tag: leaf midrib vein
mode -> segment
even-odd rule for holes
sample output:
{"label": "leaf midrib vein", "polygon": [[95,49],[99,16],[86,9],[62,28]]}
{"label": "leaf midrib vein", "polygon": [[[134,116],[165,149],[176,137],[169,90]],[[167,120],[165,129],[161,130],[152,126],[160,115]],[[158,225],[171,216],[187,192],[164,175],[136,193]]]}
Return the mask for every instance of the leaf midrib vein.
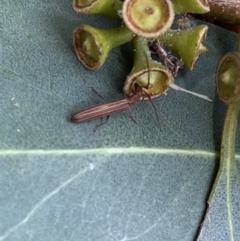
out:
{"label": "leaf midrib vein", "polygon": [[[160,154],[179,155],[183,155],[194,156],[198,155],[204,156],[219,157],[219,153],[215,152],[208,151],[195,149],[190,150],[178,149],[151,148],[141,147],[120,147],[116,148],[106,147],[107,148],[79,149],[24,149],[14,149],[0,150],[0,156],[4,156],[25,155],[50,155],[54,154],[59,155],[66,154],[73,155],[96,154],[103,155],[124,154],[122,155],[131,154]],[[240,159],[240,154],[239,157]]]}

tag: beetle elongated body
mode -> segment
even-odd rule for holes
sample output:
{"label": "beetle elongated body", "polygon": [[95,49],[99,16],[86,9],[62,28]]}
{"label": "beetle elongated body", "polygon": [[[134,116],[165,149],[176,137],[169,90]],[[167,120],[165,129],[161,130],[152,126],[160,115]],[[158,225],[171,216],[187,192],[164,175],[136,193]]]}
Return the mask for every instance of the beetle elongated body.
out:
{"label": "beetle elongated body", "polygon": [[124,110],[128,110],[131,105],[136,104],[142,101],[143,99],[142,87],[138,87],[133,95],[127,97],[122,99],[94,106],[84,109],[73,115],[70,119],[70,121],[75,122],[83,122],[111,115],[112,114],[124,111]]}

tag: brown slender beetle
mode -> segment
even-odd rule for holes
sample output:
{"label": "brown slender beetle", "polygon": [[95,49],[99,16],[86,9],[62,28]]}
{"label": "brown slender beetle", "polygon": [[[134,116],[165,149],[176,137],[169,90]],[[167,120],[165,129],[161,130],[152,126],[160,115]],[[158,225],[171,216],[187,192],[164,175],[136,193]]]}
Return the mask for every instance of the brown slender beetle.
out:
{"label": "brown slender beetle", "polygon": [[136,104],[142,101],[143,99],[142,87],[139,86],[136,88],[136,92],[132,95],[122,99],[94,106],[81,110],[70,118],[70,121],[75,122],[82,122],[111,115],[111,114],[121,112],[125,110],[128,110],[131,105]]}

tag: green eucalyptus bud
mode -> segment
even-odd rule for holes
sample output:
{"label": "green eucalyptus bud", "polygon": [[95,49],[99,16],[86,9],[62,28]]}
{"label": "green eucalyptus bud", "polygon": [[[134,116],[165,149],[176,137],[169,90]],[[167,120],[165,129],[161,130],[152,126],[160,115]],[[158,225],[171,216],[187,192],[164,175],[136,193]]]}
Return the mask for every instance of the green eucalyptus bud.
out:
{"label": "green eucalyptus bud", "polygon": [[175,13],[205,13],[210,11],[209,3],[208,0],[173,0],[172,2],[174,6]]}
{"label": "green eucalyptus bud", "polygon": [[135,93],[137,86],[143,87],[143,95],[146,100],[149,96],[156,97],[160,95],[165,93],[169,88],[169,86],[174,80],[171,72],[164,66],[160,63],[151,59],[146,39],[139,37],[135,37],[133,41],[134,53],[134,65],[132,69],[125,82],[124,91],[127,95],[131,95]]}
{"label": "green eucalyptus bud", "polygon": [[118,13],[122,8],[122,2],[119,0],[77,0],[73,0],[73,7],[76,12],[90,14],[102,14],[111,17],[119,17]]}
{"label": "green eucalyptus bud", "polygon": [[192,70],[200,54],[203,53],[207,52],[207,49],[203,44],[206,38],[208,27],[205,25],[200,25],[195,27],[189,28],[185,30],[173,30],[169,31],[163,35],[159,36],[159,41],[170,48],[172,51],[179,55],[186,67]]}
{"label": "green eucalyptus bud", "polygon": [[228,53],[224,56],[223,57],[219,63],[217,70],[216,78],[217,86],[217,90],[221,100],[227,104],[240,100],[240,54],[236,52],[231,52],[233,53]]}
{"label": "green eucalyptus bud", "polygon": [[174,19],[174,12],[172,2],[169,0],[145,0],[147,1],[139,0],[125,0],[123,4],[122,15],[125,23],[127,27],[137,35],[148,38],[156,37],[165,32],[170,28]]}
{"label": "green eucalyptus bud", "polygon": [[110,50],[115,47],[123,44],[127,42],[131,41],[134,35],[128,28],[124,26],[114,29],[100,29],[87,25],[81,25],[74,30],[73,37],[74,48],[78,58],[83,64],[87,68],[91,70],[96,70],[100,68],[104,63],[107,57]]}

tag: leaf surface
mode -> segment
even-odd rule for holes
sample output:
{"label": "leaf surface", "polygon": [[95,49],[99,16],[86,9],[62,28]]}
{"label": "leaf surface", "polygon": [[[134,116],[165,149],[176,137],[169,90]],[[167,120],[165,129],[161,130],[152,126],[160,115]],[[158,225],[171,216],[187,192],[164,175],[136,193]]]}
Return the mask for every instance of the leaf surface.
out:
{"label": "leaf surface", "polygon": [[[215,71],[218,61],[224,53],[237,50],[237,35],[210,24],[206,44],[209,50],[207,54],[201,56],[194,70],[180,72],[175,83],[189,90],[207,95],[213,99],[213,103],[208,102],[175,90],[170,90],[166,96],[161,96],[153,101],[160,115],[160,129],[151,105],[148,101],[130,109],[137,123],[137,125],[124,113],[111,116],[107,124],[103,125],[94,133],[95,126],[101,123],[99,119],[80,124],[69,123],[68,117],[79,109],[104,102],[90,90],[92,86],[103,96],[109,100],[122,98],[123,83],[132,66],[132,55],[130,45],[125,45],[112,51],[103,67],[99,71],[93,72],[88,71],[78,62],[72,47],[72,32],[77,25],[87,23],[95,26],[108,28],[118,26],[118,22],[97,16],[78,15],[73,10],[70,1],[31,1],[21,0],[13,2],[2,0],[1,5],[2,14],[0,84],[0,110],[1,114],[0,127],[0,240],[13,241],[27,240],[90,241],[137,240],[188,241],[195,239],[204,214],[207,198],[217,171],[218,161],[217,153],[219,149],[225,108],[215,94]],[[224,195],[224,183],[215,198],[206,228],[201,232],[201,240],[230,240],[223,207]],[[239,197],[232,199],[235,227],[239,227]],[[236,172],[231,191],[239,195],[239,173],[240,165],[238,159]],[[240,150],[240,136],[237,134],[236,147],[238,154]],[[238,228],[235,237],[240,237]]]}

